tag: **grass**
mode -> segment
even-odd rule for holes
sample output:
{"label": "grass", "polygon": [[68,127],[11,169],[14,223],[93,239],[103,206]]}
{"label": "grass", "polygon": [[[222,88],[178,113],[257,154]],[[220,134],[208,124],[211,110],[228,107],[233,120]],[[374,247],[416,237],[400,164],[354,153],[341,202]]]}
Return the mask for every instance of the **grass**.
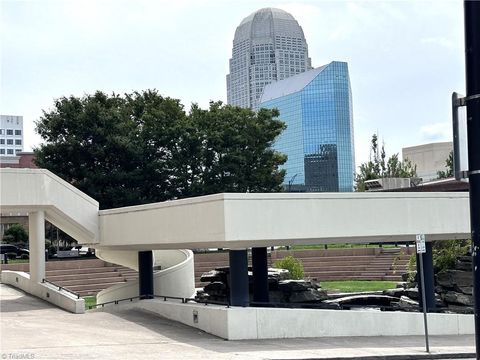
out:
{"label": "grass", "polygon": [[96,296],[87,296],[82,298],[85,300],[85,309],[88,310],[89,310],[89,306],[93,306],[96,305]]}
{"label": "grass", "polygon": [[26,263],[30,262],[29,261],[29,259],[8,259],[8,264]]}
{"label": "grass", "polygon": [[320,283],[323,290],[324,289],[333,292],[351,292],[374,291],[378,291],[395,288],[396,286],[396,282],[388,281],[324,281]]}

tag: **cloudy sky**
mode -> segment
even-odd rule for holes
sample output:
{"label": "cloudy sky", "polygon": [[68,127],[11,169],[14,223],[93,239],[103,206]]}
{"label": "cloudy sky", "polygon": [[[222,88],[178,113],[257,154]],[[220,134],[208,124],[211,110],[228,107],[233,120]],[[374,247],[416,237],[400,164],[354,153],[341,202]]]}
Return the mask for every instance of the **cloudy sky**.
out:
{"label": "cloudy sky", "polygon": [[377,132],[384,141],[388,156],[401,151],[402,147],[431,142],[451,140],[451,110],[450,100],[452,91],[465,92],[464,69],[463,7],[462,1],[373,1],[191,0],[29,0],[1,0],[1,69],[0,114],[24,115],[26,151],[42,142],[34,131],[34,121],[40,117],[43,110],[51,109],[55,98],[72,95],[80,96],[97,90],[120,93],[156,87],[163,95],[179,98],[188,110],[193,101],[206,108],[210,100],[226,100],[225,78],[235,29],[244,17],[262,7],[277,7],[289,12],[298,20],[305,33],[313,66],[317,67],[335,60],[348,61],[353,95],[356,159],[357,165],[368,160],[370,135]]}

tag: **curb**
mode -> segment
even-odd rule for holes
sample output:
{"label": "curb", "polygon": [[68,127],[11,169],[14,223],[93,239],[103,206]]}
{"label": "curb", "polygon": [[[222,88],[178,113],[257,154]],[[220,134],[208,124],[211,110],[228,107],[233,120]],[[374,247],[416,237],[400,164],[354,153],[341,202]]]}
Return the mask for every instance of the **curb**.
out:
{"label": "curb", "polygon": [[[294,359],[297,360],[354,360],[402,360],[433,359],[455,359],[476,358],[476,353],[436,353],[434,354],[416,354],[394,355],[383,355],[361,356],[330,357],[318,357],[310,358]],[[277,360],[292,360],[286,358],[284,359],[274,359]]]}

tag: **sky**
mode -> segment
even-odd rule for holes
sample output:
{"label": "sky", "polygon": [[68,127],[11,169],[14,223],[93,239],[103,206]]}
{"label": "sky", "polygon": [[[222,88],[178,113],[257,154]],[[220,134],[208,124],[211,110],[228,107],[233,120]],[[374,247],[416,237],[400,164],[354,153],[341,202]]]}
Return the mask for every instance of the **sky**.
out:
{"label": "sky", "polygon": [[352,88],[356,166],[368,160],[371,135],[376,132],[385,145],[387,156],[400,152],[403,147],[439,141],[451,141],[451,92],[465,93],[464,37],[463,30],[463,1],[393,1],[355,1],[209,0],[0,0],[0,59],[1,63],[0,86],[0,114],[24,116],[24,150],[28,151],[42,142],[35,132],[35,121],[42,117],[42,111],[52,110],[54,99],[64,96],[81,96],[100,90],[109,93],[126,93],[155,88],[163,95],[180,99],[187,111],[194,102],[205,108],[212,99],[226,101],[226,77],[235,29],[246,16],[262,7],[276,7],[291,13],[303,28],[314,68],[335,60],[348,62]]}

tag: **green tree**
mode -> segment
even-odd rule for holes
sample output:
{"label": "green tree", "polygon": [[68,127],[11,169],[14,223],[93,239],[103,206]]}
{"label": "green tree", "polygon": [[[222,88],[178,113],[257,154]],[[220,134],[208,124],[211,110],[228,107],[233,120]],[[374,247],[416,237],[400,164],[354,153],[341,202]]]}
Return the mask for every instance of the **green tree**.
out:
{"label": "green tree", "polygon": [[406,159],[403,162],[399,160],[399,155],[395,154],[391,156],[386,160],[386,155],[384,145],[380,148],[378,142],[378,136],[373,133],[371,142],[370,157],[369,161],[360,165],[358,174],[356,174],[356,191],[365,191],[365,181],[383,178],[391,178],[395,177],[406,178],[416,177],[416,166],[410,160]]}
{"label": "green tree", "polygon": [[13,224],[6,230],[5,231],[2,240],[6,243],[13,244],[24,248],[28,241],[28,234],[27,232],[22,225],[18,224]]}
{"label": "green tree", "polygon": [[300,280],[304,278],[304,267],[302,261],[292,256],[287,256],[283,258],[275,261],[273,265],[274,268],[285,269],[289,271],[289,279]]}
{"label": "green tree", "polygon": [[100,92],[82,97],[64,97],[55,101],[53,110],[44,113],[36,124],[37,131],[46,142],[35,150],[37,165],[50,170],[99,201],[102,209],[139,204],[221,192],[280,191],[285,172],[278,167],[286,161],[286,156],[272,150],[271,145],[285,127],[284,123],[275,119],[279,111],[262,109],[258,112],[213,102],[206,111],[194,104],[187,115],[179,100],[160,96],[156,90],[147,90],[121,96],[114,94],[110,96]]}
{"label": "green tree", "polygon": [[453,163],[453,151],[454,150],[450,151],[449,155],[445,161],[446,167],[446,171],[437,171],[437,175],[438,179],[442,179],[452,177],[454,176]]}

